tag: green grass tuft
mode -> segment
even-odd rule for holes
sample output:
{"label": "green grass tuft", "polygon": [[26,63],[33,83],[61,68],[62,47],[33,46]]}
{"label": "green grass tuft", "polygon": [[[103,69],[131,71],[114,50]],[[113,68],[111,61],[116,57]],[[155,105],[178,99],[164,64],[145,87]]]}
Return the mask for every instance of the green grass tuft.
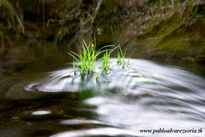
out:
{"label": "green grass tuft", "polygon": [[79,63],[79,70],[81,71],[81,75],[93,73],[95,70],[95,69],[97,58],[100,54],[105,53],[103,57],[102,58],[102,71],[104,71],[109,72],[110,68],[110,67],[109,61],[111,53],[118,47],[116,47],[111,50],[105,49],[107,48],[114,47],[114,45],[108,45],[98,50],[96,50],[96,42],[95,40],[88,44],[84,41],[82,43],[83,50],[81,54],[79,56],[77,53],[73,52],[72,51],[68,53],[68,54],[72,56],[74,60],[73,62],[73,66],[74,74],[76,74],[76,66],[77,68]]}
{"label": "green grass tuft", "polygon": [[109,62],[110,56],[111,53],[107,51],[106,51],[102,59],[102,71],[107,72],[111,71],[110,70],[110,66]]}
{"label": "green grass tuft", "polygon": [[[82,49],[83,49],[82,53],[78,55],[77,53],[71,51],[71,52],[67,53],[72,56],[74,60],[73,63],[73,67],[74,75],[76,75],[77,71],[79,71],[80,69],[81,76],[85,76],[87,74],[92,74],[95,72],[95,68],[98,57],[100,54],[104,53],[104,55],[98,60],[101,60],[101,71],[100,73],[97,74],[96,79],[97,80],[101,72],[109,73],[111,69],[111,66],[109,60],[112,52],[117,48],[119,48],[118,57],[118,59],[117,63],[121,65],[122,65],[123,68],[125,68],[126,64],[128,68],[130,64],[130,57],[126,63],[125,59],[126,55],[126,49],[124,53],[121,48],[119,46],[109,45],[105,46],[102,48],[98,50],[96,50],[96,42],[95,40],[88,44],[84,41],[82,43]],[[107,49],[111,47],[113,48],[111,49]]]}
{"label": "green grass tuft", "polygon": [[[87,44],[84,40],[82,44],[83,50],[83,52],[79,55],[74,52],[67,53],[72,56],[76,62],[72,64],[74,69],[77,61],[80,65],[81,74],[94,72],[97,58],[102,52],[103,51],[96,51],[96,47],[94,43],[93,45],[93,42],[92,42],[88,44]],[[74,72],[75,74],[75,69]]]}
{"label": "green grass tuft", "polygon": [[[124,53],[121,48],[120,46],[119,49],[120,51],[118,53],[118,61],[117,62],[120,66],[121,64],[124,69],[126,65],[125,56],[126,58],[126,54],[127,48]],[[129,57],[127,64],[128,67],[130,64],[130,59]]]}

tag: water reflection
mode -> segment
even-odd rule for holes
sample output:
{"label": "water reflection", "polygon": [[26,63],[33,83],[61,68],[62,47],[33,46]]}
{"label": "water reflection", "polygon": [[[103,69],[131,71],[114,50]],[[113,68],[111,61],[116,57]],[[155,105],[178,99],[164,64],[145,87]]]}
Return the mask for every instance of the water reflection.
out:
{"label": "water reflection", "polygon": [[[57,134],[52,136],[60,137],[58,136],[98,136],[102,135],[109,136],[116,136],[120,135],[125,136],[136,136],[140,135],[140,129],[154,129],[163,128],[167,129],[171,128],[180,129],[205,128],[205,118],[204,116],[205,110],[204,106],[205,102],[205,93],[203,92],[205,88],[204,79],[179,68],[175,67],[159,65],[149,61],[143,60],[131,60],[132,66],[122,70],[121,66],[117,65],[115,59],[112,59],[112,72],[109,74],[100,76],[98,82],[106,81],[104,86],[99,87],[94,78],[93,78],[91,83],[87,82],[83,84],[83,87],[95,86],[94,91],[103,90],[108,90],[110,94],[95,96],[89,96],[83,101],[84,103],[92,106],[96,106],[96,109],[89,110],[99,116],[94,120],[90,119],[74,119],[61,121],[61,124],[66,125],[82,125],[86,124],[91,125],[111,126],[109,127],[84,130],[70,131]],[[41,83],[37,90],[42,91],[74,91],[72,90],[79,91],[82,84],[80,78],[75,78],[78,82],[73,82],[72,70],[66,69],[51,73],[50,78],[46,83]],[[202,133],[195,136],[203,136]],[[178,136],[183,136],[180,133]]]}
{"label": "water reflection", "polygon": [[[131,66],[124,69],[116,63],[117,59],[111,59],[111,73],[107,74],[101,74],[97,80],[95,74],[87,77],[83,80],[79,75],[73,75],[73,70],[69,68],[64,69],[49,73],[48,77],[44,78],[41,80],[37,80],[30,84],[25,88],[27,94],[32,93],[40,94],[41,93],[47,93],[43,98],[33,101],[30,105],[37,109],[30,115],[49,114],[49,117],[44,117],[44,125],[50,125],[48,129],[40,126],[42,124],[40,121],[36,123],[32,121],[35,118],[28,116],[26,118],[22,115],[22,120],[30,121],[38,127],[35,132],[38,132],[46,130],[47,136],[56,137],[87,136],[150,136],[161,137],[172,136],[179,137],[190,136],[203,137],[205,136],[205,132],[199,133],[185,133],[161,134],[143,133],[139,130],[157,130],[161,128],[178,130],[185,129],[185,130],[200,129],[205,130],[205,84],[205,79],[195,75],[178,67],[172,66],[167,66],[144,60],[130,60]],[[97,64],[97,70],[100,70],[100,66]],[[35,117],[36,122],[41,117]],[[39,105],[35,106],[38,100]],[[40,110],[50,110],[48,111],[38,111]],[[43,104],[48,101],[47,105]]]}
{"label": "water reflection", "polygon": [[35,111],[30,114],[34,115],[46,115],[52,113],[50,111],[40,110],[39,111]]}
{"label": "water reflection", "polygon": [[75,131],[65,132],[50,136],[51,137],[76,137],[91,136],[99,136],[97,137],[102,136],[119,136],[117,137],[122,136],[127,136],[125,137],[132,136],[137,136],[137,135],[134,131],[130,130],[126,130],[114,128],[97,128],[95,129],[83,130]]}

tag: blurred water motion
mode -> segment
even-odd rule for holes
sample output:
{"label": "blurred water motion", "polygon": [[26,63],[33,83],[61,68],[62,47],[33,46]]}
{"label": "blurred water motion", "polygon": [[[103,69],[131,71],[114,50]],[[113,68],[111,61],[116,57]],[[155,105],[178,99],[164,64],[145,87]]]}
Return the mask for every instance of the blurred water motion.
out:
{"label": "blurred water motion", "polygon": [[[104,75],[102,73],[96,81],[95,74],[86,80],[86,84],[80,77],[80,74],[74,77],[72,69],[65,69],[53,72],[51,74],[46,80],[40,82],[34,86],[29,86],[31,91],[35,90],[43,92],[80,92],[78,93],[84,92],[81,88],[83,82],[84,89],[92,89],[92,92],[104,91],[107,94],[100,94],[88,96],[82,100],[83,103],[91,106],[95,106],[95,109],[86,109],[96,115],[98,115],[92,119],[71,119],[61,121],[60,123],[67,126],[76,125],[87,125],[88,129],[69,131],[64,132],[53,135],[52,137],[83,136],[136,136],[145,135],[150,136],[146,133],[142,134],[139,130],[146,129],[157,129],[161,128],[170,129],[170,128],[177,129],[199,129],[205,127],[205,96],[204,89],[205,91],[204,79],[182,69],[178,67],[161,65],[150,61],[133,59],[130,63],[132,65],[122,70],[122,67],[116,63],[117,59],[112,59],[111,64],[112,68],[111,73]],[[171,134],[155,134],[155,136],[168,136]],[[193,136],[204,136],[204,133],[197,133]],[[185,136],[189,133],[185,134],[175,134],[175,136]],[[91,125],[99,127],[97,128],[89,128]],[[96,70],[100,70],[100,66],[98,65]]]}
{"label": "blurred water motion", "polygon": [[115,128],[98,128],[96,129],[84,130],[72,132],[73,131],[69,132],[65,132],[61,133],[51,136],[52,137],[70,137],[85,136],[135,136],[138,134],[135,134],[135,132],[127,130],[123,130],[122,128],[122,130]]}
{"label": "blurred water motion", "polygon": [[42,111],[36,111],[32,112],[32,115],[46,115],[52,113],[50,111],[46,111],[40,110]]}
{"label": "blurred water motion", "polygon": [[[96,77],[101,68],[100,64],[96,66],[96,72],[92,75],[88,75],[83,79],[78,72],[74,77],[73,72],[70,66],[51,72],[46,76],[40,75],[31,81],[22,80],[20,85],[18,81],[13,83],[13,87],[6,92],[5,97],[9,101],[5,101],[2,107],[2,112],[0,115],[3,119],[0,125],[0,132],[4,135],[13,135],[17,134],[22,137],[47,136],[55,137],[104,136],[144,136],[165,137],[169,136],[182,137],[188,136],[201,137],[205,137],[205,132],[199,133],[155,133],[141,132],[141,130],[156,130],[163,129],[167,130],[171,129],[176,130],[205,130],[205,84],[205,79],[187,71],[179,67],[158,64],[151,61],[135,59],[130,60],[130,66],[126,66],[124,70],[118,63],[116,59],[111,59],[111,72],[107,74],[101,73],[97,80]],[[4,129],[8,126],[9,133]],[[8,112],[11,116],[7,117]]]}

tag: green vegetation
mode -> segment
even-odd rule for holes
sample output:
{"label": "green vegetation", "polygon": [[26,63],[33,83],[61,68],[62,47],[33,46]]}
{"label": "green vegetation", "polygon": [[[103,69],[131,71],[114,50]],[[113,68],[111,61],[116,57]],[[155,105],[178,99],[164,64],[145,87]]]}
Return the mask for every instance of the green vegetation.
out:
{"label": "green vegetation", "polygon": [[[118,46],[110,45],[105,46],[102,48],[98,50],[96,50],[96,42],[95,40],[87,44],[84,40],[82,43],[82,48],[83,50],[81,54],[79,55],[76,53],[71,51],[71,52],[67,53],[72,56],[74,60],[73,63],[73,67],[74,75],[76,75],[77,71],[80,70],[81,74],[81,76],[83,76],[87,74],[90,74],[95,72],[95,68],[98,57],[100,54],[104,53],[104,55],[98,60],[101,60],[101,71],[104,72],[109,73],[111,68],[109,60],[110,60],[111,53],[117,48],[119,48],[120,52],[118,52],[118,59],[117,63],[121,65],[124,69],[126,65],[126,63],[128,67],[130,64],[130,57],[127,62],[125,61],[126,51],[123,53],[122,49]],[[98,78],[101,73],[102,72],[99,72],[96,77],[97,80]],[[112,49],[106,49],[109,47],[115,47]],[[79,69],[78,67],[79,65]]]}
{"label": "green vegetation", "polygon": [[106,51],[102,59],[102,71],[109,72],[110,70],[110,66],[109,61],[111,52]]}
{"label": "green vegetation", "polygon": [[117,63],[121,65],[122,63],[120,53],[118,51],[118,59]]}
{"label": "green vegetation", "polygon": [[79,64],[80,65],[81,75],[85,73],[89,73],[94,72],[97,58],[102,52],[98,51],[96,51],[96,45],[92,44],[94,43],[92,41],[88,46],[87,44],[84,40],[82,44],[83,50],[82,54],[79,55],[74,52],[71,51],[69,54],[70,55],[74,58],[73,69],[74,67],[74,73],[76,73],[76,71],[75,66]]}
{"label": "green vegetation", "polygon": [[[121,48],[119,48],[120,52],[118,52],[118,59],[117,63],[121,65],[122,65],[123,68],[125,68],[126,64],[125,60],[127,48],[123,54],[123,52]],[[130,62],[130,57],[127,62],[127,66],[129,66]]]}
{"label": "green vegetation", "polygon": [[3,1],[4,0],[0,0],[0,7],[2,5]]}
{"label": "green vegetation", "polygon": [[122,94],[125,96],[129,95],[125,92],[125,93]]}
{"label": "green vegetation", "polygon": [[73,63],[73,67],[74,75],[76,75],[76,68],[77,64],[74,59]]}
{"label": "green vegetation", "polygon": [[101,72],[99,72],[96,77],[96,79],[97,81],[99,77],[101,73]]}
{"label": "green vegetation", "polygon": [[[135,57],[165,60],[170,59],[174,59],[191,62],[204,62],[205,58],[204,56],[205,52],[204,43],[205,15],[204,6],[205,4],[203,0],[196,1],[192,0],[147,0],[119,1],[101,0],[87,1],[77,0],[73,1],[69,0],[43,0],[39,1],[11,0],[0,0],[0,11],[1,15],[0,20],[0,52],[2,60],[0,62],[0,70],[8,72],[7,70],[13,71],[18,66],[23,64],[20,63],[41,58],[47,58],[51,59],[52,55],[54,60],[67,60],[66,55],[67,49],[68,51],[81,49],[81,39],[90,40],[94,34],[98,43],[97,50],[102,45],[109,43],[119,43],[123,51],[127,45],[131,49],[126,52],[133,57]],[[79,61],[74,60],[75,64],[74,68],[77,75],[79,71],[84,72],[95,69],[95,64],[89,66],[82,56],[80,60],[85,62],[81,64],[78,56],[74,55]],[[120,51],[117,56],[119,66],[125,68],[130,64],[128,60],[123,59]],[[104,63],[105,68],[102,71],[107,71],[110,65],[109,63]],[[109,62],[109,60],[104,59],[104,61]]]}
{"label": "green vegetation", "polygon": [[127,67],[129,67],[130,63],[130,58],[128,58]]}
{"label": "green vegetation", "polygon": [[95,69],[97,58],[100,54],[105,52],[105,53],[102,58],[102,71],[107,72],[109,72],[110,68],[109,60],[110,58],[111,53],[115,50],[118,46],[117,46],[111,50],[106,48],[115,46],[113,45],[108,45],[98,50],[96,50],[96,41],[94,40],[88,44],[84,41],[82,42],[82,46],[83,50],[81,54],[79,56],[77,53],[73,52],[72,51],[67,54],[71,55],[74,59],[73,63],[73,67],[74,73],[75,75],[78,69],[78,63],[80,68],[81,74],[81,75],[93,73],[95,70]]}
{"label": "green vegetation", "polygon": [[[117,46],[111,50],[106,50],[104,56],[102,58],[102,71],[105,72],[110,72],[110,65],[109,61],[111,53],[117,48],[120,46]],[[105,46],[108,47],[113,45],[107,45],[109,46]]]}

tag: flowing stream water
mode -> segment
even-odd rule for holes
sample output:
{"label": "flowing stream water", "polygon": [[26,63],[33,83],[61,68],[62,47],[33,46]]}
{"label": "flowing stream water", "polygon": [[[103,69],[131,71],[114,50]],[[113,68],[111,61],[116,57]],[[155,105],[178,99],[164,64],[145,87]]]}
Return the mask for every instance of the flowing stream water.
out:
{"label": "flowing stream water", "polygon": [[111,71],[107,74],[100,73],[100,65],[97,64],[95,74],[86,75],[83,79],[78,72],[75,76],[73,73],[72,64],[68,64],[64,67],[48,73],[24,72],[10,76],[0,80],[1,85],[0,126],[0,132],[2,137],[42,137],[47,136],[54,137],[105,136],[120,136],[147,137],[151,136],[158,137],[164,137],[168,136],[183,137],[187,136],[194,137],[205,137],[205,79],[180,67],[160,64],[151,61],[138,59],[131,59],[130,64],[123,69],[122,66],[118,65],[116,59],[111,59]]}

